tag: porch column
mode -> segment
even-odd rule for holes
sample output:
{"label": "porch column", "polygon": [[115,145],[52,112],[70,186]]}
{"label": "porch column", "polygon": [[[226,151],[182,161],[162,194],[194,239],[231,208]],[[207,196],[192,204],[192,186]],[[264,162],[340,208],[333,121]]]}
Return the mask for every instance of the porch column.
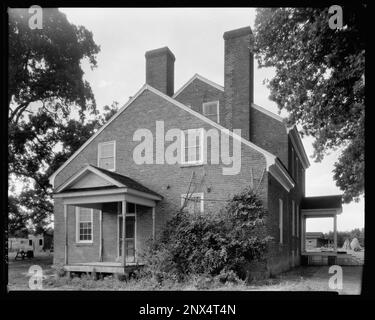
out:
{"label": "porch column", "polygon": [[301,238],[301,252],[305,252],[305,239],[306,223],[306,217],[302,216],[301,217],[301,230],[302,228],[301,233],[302,231]]}
{"label": "porch column", "polygon": [[334,250],[337,251],[337,216],[335,213],[334,218]]}
{"label": "porch column", "polygon": [[67,204],[64,204],[64,227],[65,237],[64,256],[64,264],[67,265],[68,261],[68,238],[67,225],[68,227],[67,220]]}
{"label": "porch column", "polygon": [[123,258],[122,262],[122,266],[125,267],[126,263],[126,259],[125,244],[126,234],[125,236],[126,230],[125,226],[126,218],[126,202],[124,199],[122,202],[122,233],[123,237],[122,242],[122,258]]}
{"label": "porch column", "polygon": [[101,263],[103,259],[102,258],[103,245],[102,228],[102,210],[100,210],[99,213],[99,240],[100,238],[99,247],[99,260]]}
{"label": "porch column", "polygon": [[152,239],[155,240],[155,207],[152,207]]}

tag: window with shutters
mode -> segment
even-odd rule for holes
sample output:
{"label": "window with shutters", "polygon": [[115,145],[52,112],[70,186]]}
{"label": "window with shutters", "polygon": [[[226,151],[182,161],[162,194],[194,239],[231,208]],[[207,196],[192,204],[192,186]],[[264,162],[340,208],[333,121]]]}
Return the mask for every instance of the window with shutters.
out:
{"label": "window with shutters", "polygon": [[207,102],[203,103],[203,115],[215,122],[219,123],[219,101],[210,101],[212,102]]}
{"label": "window with shutters", "polygon": [[113,171],[115,171],[116,167],[115,161],[115,157],[116,151],[115,153],[116,146],[116,142],[114,141],[110,141],[108,142],[99,143],[98,146],[98,167],[108,170]]}

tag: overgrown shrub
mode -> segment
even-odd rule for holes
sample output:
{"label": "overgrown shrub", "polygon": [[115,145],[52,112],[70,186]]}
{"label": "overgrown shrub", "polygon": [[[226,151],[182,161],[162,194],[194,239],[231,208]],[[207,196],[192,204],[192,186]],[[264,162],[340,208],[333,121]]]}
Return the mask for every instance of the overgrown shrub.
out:
{"label": "overgrown shrub", "polygon": [[244,279],[248,265],[255,261],[261,261],[271,237],[267,236],[264,227],[264,220],[266,213],[261,201],[252,190],[246,189],[238,195],[234,196],[220,212],[213,214],[191,214],[185,211],[179,211],[168,222],[158,241],[152,243],[144,258],[146,262],[144,272],[160,283],[166,280],[173,280],[182,281],[193,275],[221,276],[219,281],[237,278]]}

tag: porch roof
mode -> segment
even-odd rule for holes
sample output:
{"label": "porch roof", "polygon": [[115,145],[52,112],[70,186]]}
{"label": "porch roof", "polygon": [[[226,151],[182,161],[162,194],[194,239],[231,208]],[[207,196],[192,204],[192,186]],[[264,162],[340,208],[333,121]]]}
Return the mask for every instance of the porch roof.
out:
{"label": "porch roof", "polygon": [[306,197],[302,199],[301,206],[302,215],[312,218],[313,217],[333,217],[338,214],[342,212],[342,195],[329,195],[331,196],[326,196]]}
{"label": "porch roof", "polygon": [[[136,181],[130,178],[115,172],[106,170],[102,168],[97,167],[91,164],[89,164],[84,168],[80,171],[74,175],[64,183],[56,190],[55,194],[68,193],[72,192],[102,190],[112,189],[127,188],[145,193],[156,196],[156,197],[163,198],[162,196],[148,188]],[[94,174],[98,174],[105,179],[107,178],[111,185],[101,185],[95,186],[95,185],[83,187],[74,187],[74,183],[78,181],[83,175],[89,172]]]}
{"label": "porch roof", "polygon": [[155,202],[160,200],[164,197],[144,186],[138,182],[128,177],[122,175],[118,173],[109,171],[92,165],[87,165],[82,169],[71,177],[55,190],[54,198],[64,198],[65,203],[73,204],[84,203],[110,202],[123,201],[125,196],[127,201],[133,202],[144,205],[155,206]]}
{"label": "porch roof", "polygon": [[313,209],[342,209],[342,196],[340,195],[331,195],[329,196],[325,196],[307,197],[303,198],[301,205],[301,208],[310,210]]}

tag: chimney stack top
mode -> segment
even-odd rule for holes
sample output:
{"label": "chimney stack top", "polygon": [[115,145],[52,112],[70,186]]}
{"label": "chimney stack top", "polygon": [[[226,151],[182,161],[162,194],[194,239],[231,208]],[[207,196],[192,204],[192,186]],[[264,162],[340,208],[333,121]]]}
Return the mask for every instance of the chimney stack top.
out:
{"label": "chimney stack top", "polygon": [[161,48],[150,50],[145,53],[145,57],[148,58],[154,57],[167,54],[171,57],[173,61],[175,61],[175,57],[171,50],[166,46]]}
{"label": "chimney stack top", "polygon": [[251,34],[253,34],[251,29],[248,25],[247,27],[240,28],[238,29],[232,30],[225,32],[223,36],[224,40],[229,40],[227,39],[235,38]]}

